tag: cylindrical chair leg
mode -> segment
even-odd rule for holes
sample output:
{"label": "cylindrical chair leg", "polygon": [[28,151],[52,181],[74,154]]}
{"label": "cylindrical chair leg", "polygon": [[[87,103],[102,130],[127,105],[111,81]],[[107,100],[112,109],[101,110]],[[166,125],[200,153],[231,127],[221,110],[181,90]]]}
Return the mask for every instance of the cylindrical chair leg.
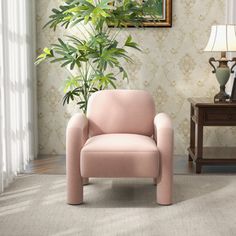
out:
{"label": "cylindrical chair leg", "polygon": [[66,162],[67,182],[67,203],[70,204],[81,204],[83,201],[83,179],[80,172],[80,158],[78,150],[78,137],[76,136],[78,132],[77,130],[70,129],[67,133],[67,151]]}
{"label": "cylindrical chair leg", "polygon": [[83,179],[81,175],[80,168],[80,153],[82,148],[88,137],[88,120],[83,114],[77,114],[72,117],[68,123],[66,134],[66,159],[67,193],[67,204],[81,204],[83,201]]}
{"label": "cylindrical chair leg", "polygon": [[168,177],[171,179],[167,180],[168,178],[167,176],[164,182],[163,179],[161,182],[157,184],[156,193],[156,200],[158,204],[163,205],[171,205],[172,203],[172,179],[171,181],[172,176]]}
{"label": "cylindrical chair leg", "polygon": [[83,181],[82,177],[78,176],[71,176],[71,174],[67,174],[67,203],[70,204],[74,205],[81,204],[83,201]]}

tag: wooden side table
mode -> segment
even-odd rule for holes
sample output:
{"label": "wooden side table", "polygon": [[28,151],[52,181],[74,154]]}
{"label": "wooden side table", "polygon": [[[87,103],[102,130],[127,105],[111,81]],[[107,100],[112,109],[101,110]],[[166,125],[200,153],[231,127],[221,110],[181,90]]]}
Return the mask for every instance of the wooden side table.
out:
{"label": "wooden side table", "polygon": [[196,165],[196,173],[201,173],[202,165],[215,165],[236,164],[236,147],[222,148],[224,147],[203,147],[203,130],[204,126],[236,126],[236,103],[214,103],[213,99],[207,98],[190,98],[187,100],[191,103],[190,120],[190,147],[188,148],[189,156],[189,161],[195,161]]}

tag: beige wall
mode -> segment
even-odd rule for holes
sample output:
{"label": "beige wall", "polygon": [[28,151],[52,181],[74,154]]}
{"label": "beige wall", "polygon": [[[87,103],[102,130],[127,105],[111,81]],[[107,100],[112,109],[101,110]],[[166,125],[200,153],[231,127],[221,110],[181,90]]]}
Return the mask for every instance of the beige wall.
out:
{"label": "beige wall", "polygon": [[[225,5],[225,0],[173,0],[173,28],[130,29],[124,30],[123,35],[131,33],[134,39],[136,39],[143,49],[143,53],[131,51],[132,57],[136,63],[127,65],[130,78],[129,84],[120,84],[120,87],[143,89],[148,90],[154,97],[158,112],[166,112],[171,116],[174,124],[175,132],[175,154],[184,154],[188,145],[189,133],[189,105],[187,98],[193,96],[212,96],[218,91],[218,85],[215,78],[211,73],[211,69],[208,63],[208,58],[213,55],[202,51],[207,42],[211,25],[217,23],[224,23]],[[62,93],[62,85],[63,81],[66,77],[65,71],[56,65],[43,64],[38,67],[38,79],[39,129],[39,150],[40,154],[65,154],[65,130],[67,122],[72,113],[78,111],[78,107],[63,107],[61,103]],[[56,33],[48,29],[42,30],[42,26],[46,23],[51,9],[61,2],[58,0],[37,0],[37,23],[38,49],[42,48],[50,43],[55,42],[58,36],[62,37],[65,32],[60,28]],[[218,129],[210,128],[205,131],[205,143],[211,145],[235,145],[236,129],[222,128]],[[220,138],[223,133],[225,138]]]}

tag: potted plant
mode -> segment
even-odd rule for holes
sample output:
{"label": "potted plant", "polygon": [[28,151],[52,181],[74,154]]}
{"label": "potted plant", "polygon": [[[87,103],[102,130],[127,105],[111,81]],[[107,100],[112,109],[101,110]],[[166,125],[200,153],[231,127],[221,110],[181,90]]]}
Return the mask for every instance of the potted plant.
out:
{"label": "potted plant", "polygon": [[136,50],[140,50],[138,44],[134,42],[131,36],[127,36],[124,42],[118,42],[117,37],[123,28],[131,24],[140,27],[142,24],[145,15],[155,18],[156,14],[156,9],[160,0],[148,0],[144,2],[140,2],[131,0],[124,0],[118,3],[111,0],[64,0],[62,5],[57,9],[52,9],[52,14],[49,21],[46,25],[55,30],[59,25],[66,28],[71,27],[77,27],[80,33],[79,35],[71,35],[67,36],[63,39],[59,38],[57,43],[53,44],[48,47],[44,48],[43,52],[37,57],[36,64],[46,60],[52,63],[60,63],[61,67],[65,67],[69,68],[70,76],[65,80],[63,104],[75,101],[83,112],[86,113],[88,100],[91,94],[96,91],[111,88],[116,88],[116,81],[119,79],[127,79],[127,72],[120,62],[124,60],[132,63],[132,59],[128,56],[127,48],[132,48]]}

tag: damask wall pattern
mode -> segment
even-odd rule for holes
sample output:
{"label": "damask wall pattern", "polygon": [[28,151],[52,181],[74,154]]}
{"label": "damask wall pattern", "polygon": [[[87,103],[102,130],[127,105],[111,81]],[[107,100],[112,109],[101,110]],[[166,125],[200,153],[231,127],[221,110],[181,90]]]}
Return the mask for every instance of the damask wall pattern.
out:
{"label": "damask wall pattern", "polygon": [[[218,91],[218,85],[209,65],[208,60],[210,56],[218,56],[203,52],[209,36],[211,24],[217,24],[224,23],[225,7],[225,0],[173,0],[173,28],[124,29],[120,37],[124,36],[130,33],[135,40],[140,44],[143,52],[129,51],[135,63],[125,65],[129,74],[129,83],[123,82],[118,83],[120,88],[144,89],[150,92],[154,98],[158,112],[167,112],[172,118],[175,131],[175,154],[186,154],[189,140],[189,118],[190,106],[187,100],[188,97],[200,97],[209,96],[213,97]],[[74,106],[62,106],[62,99],[63,93],[62,89],[63,81],[67,76],[67,73],[56,64],[41,64],[37,69],[38,91],[39,154],[65,154],[65,132],[67,123],[72,114],[78,112],[78,107]],[[43,25],[47,22],[51,9],[58,5],[62,1],[58,0],[37,0],[37,50],[39,52],[44,47],[56,41],[58,37],[68,34],[65,30],[59,29],[55,32],[47,28],[42,30]],[[207,145],[235,145],[236,135],[236,130],[231,128],[209,128],[205,130],[204,141]]]}

